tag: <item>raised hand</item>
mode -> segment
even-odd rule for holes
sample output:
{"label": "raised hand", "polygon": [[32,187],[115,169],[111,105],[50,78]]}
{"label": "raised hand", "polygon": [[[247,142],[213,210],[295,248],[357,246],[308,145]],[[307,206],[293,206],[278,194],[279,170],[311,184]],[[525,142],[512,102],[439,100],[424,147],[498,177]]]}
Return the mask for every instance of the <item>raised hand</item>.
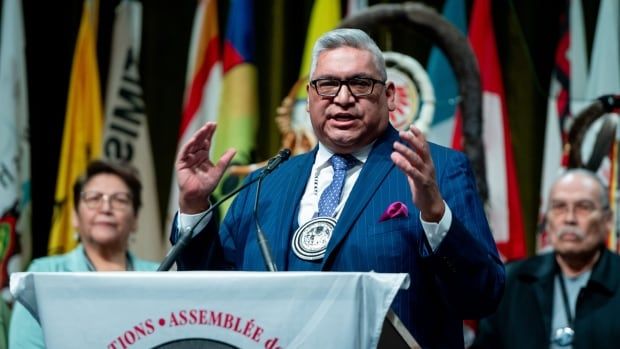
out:
{"label": "raised hand", "polygon": [[209,153],[216,126],[216,122],[208,122],[193,134],[192,138],[180,149],[175,165],[179,189],[179,203],[180,211],[187,214],[192,214],[205,211],[209,206],[208,198],[215,189],[236,152],[233,148],[229,149],[224,153],[215,165],[210,159]]}
{"label": "raised hand", "polygon": [[395,142],[393,146],[394,150],[391,155],[392,161],[407,175],[412,194],[413,203],[420,209],[423,221],[432,222],[439,222],[443,215],[445,210],[445,206],[436,181],[435,174],[434,164],[431,157],[429,147],[422,132],[412,124],[408,130],[399,132],[400,138],[406,145],[400,142]]}

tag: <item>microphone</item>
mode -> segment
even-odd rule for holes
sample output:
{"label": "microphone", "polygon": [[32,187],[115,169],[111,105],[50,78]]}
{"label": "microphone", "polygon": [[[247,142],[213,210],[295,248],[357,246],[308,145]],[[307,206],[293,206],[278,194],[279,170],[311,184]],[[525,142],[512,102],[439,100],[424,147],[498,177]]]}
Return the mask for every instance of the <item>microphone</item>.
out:
{"label": "microphone", "polygon": [[262,173],[261,176],[265,176],[271,172],[276,168],[283,162],[287,160],[290,156],[291,152],[289,148],[285,148],[281,150],[280,149],[279,154],[269,160]]}
{"label": "microphone", "polygon": [[253,210],[253,214],[257,231],[257,239],[263,258],[267,270],[271,272],[277,271],[276,265],[273,260],[269,245],[258,219],[258,202],[262,181],[265,176],[270,173],[283,162],[287,160],[290,157],[291,151],[286,148],[281,150],[274,158],[270,159],[258,179],[257,187]]}
{"label": "microphone", "polygon": [[266,238],[260,225],[258,217],[258,202],[262,181],[265,175],[261,175],[258,180],[257,187],[253,209],[253,213],[255,224],[257,231],[257,241],[267,270],[271,272],[277,271],[277,267],[273,261],[272,255]]}
{"label": "microphone", "polygon": [[208,216],[213,210],[217,208],[223,203],[242,190],[259,181],[272,171],[290,156],[290,149],[283,149],[274,157],[270,159],[260,175],[242,185],[226,195],[221,199],[209,207],[202,216],[189,230],[182,232],[179,238],[159,266],[157,271],[168,271],[176,261],[181,252],[185,249],[194,235],[194,231],[204,218]]}

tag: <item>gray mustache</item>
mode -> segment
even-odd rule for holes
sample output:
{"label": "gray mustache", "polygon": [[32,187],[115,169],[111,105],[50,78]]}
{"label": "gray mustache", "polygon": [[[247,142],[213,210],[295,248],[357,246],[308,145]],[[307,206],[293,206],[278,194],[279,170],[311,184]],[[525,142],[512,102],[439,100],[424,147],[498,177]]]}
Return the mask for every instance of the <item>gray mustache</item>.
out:
{"label": "gray mustache", "polygon": [[576,235],[578,239],[584,239],[585,236],[584,232],[577,228],[571,227],[564,227],[562,228],[556,232],[556,237],[560,238],[567,234],[572,234]]}

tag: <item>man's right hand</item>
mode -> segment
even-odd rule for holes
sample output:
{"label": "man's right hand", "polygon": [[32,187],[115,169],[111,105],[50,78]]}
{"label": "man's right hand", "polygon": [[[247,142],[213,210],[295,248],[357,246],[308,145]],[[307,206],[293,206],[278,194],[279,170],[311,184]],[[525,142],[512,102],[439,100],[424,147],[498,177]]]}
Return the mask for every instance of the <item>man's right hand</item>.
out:
{"label": "man's right hand", "polygon": [[187,143],[183,145],[178,155],[175,165],[179,189],[179,202],[180,212],[188,214],[194,214],[202,212],[208,209],[209,205],[208,198],[215,189],[236,152],[233,148],[229,149],[222,155],[217,164],[213,164],[209,157],[209,153],[216,126],[216,122],[208,122],[197,131]]}

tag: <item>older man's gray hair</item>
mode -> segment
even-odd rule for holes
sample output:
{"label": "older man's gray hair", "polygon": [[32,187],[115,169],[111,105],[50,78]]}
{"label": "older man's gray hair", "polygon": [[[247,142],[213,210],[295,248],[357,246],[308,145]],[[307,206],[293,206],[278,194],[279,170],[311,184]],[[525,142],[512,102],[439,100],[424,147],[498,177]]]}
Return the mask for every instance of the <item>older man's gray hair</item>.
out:
{"label": "older man's gray hair", "polygon": [[[551,186],[551,193],[558,182],[564,178],[570,175],[580,175],[588,177],[598,184],[599,188],[599,202],[603,210],[608,210],[610,206],[609,205],[609,200],[607,187],[600,177],[593,172],[589,170],[581,168],[573,168],[565,171],[559,175],[553,182]],[[547,205],[547,211],[549,208],[550,202]]]}
{"label": "older man's gray hair", "polygon": [[357,29],[344,28],[330,31],[326,33],[318,39],[314,46],[312,54],[312,61],[310,71],[310,78],[312,78],[317,65],[317,61],[320,54],[325,51],[343,47],[350,47],[371,52],[374,58],[374,62],[377,70],[381,76],[382,81],[387,79],[385,59],[382,52],[376,44],[364,31]]}

